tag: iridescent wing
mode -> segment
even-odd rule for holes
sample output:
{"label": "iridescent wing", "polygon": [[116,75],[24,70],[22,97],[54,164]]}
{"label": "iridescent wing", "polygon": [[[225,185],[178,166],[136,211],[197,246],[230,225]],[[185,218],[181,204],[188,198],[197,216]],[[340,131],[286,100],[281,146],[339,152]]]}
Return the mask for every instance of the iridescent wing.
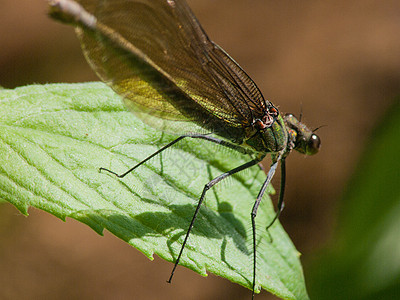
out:
{"label": "iridescent wing", "polygon": [[97,21],[93,28],[84,24],[77,27],[78,34],[85,54],[92,67],[104,82],[108,84],[118,93],[123,96],[127,107],[153,126],[168,130],[165,121],[174,121],[181,125],[190,122],[212,131],[224,124],[230,127],[249,127],[258,116],[262,116],[267,107],[267,102],[253,81],[225,51],[209,39],[184,0],[80,0],[78,1]]}

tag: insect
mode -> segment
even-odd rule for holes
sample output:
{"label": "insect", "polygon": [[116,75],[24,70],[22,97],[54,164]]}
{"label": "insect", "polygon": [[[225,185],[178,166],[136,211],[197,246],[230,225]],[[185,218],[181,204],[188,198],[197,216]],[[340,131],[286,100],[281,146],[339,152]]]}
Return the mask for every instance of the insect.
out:
{"label": "insect", "polygon": [[276,221],[284,206],[283,200],[285,183],[285,159],[293,149],[308,155],[316,154],[320,147],[320,138],[291,114],[282,116],[273,104],[265,99],[254,82],[236,62],[220,47],[210,40],[184,0],[104,0],[94,1],[50,0],[50,16],[60,21],[75,26],[85,55],[90,65],[101,79],[122,96],[127,107],[144,121],[159,129],[180,134],[178,138],[163,147],[132,168],[122,174],[103,168],[99,168],[122,178],[150,159],[185,138],[201,139],[227,147],[251,156],[248,162],[218,176],[206,184],[202,192],[168,282],[171,281],[183,252],[197,215],[208,190],[225,178],[259,163],[269,152],[272,157],[272,165],[255,201],[251,212],[253,259],[253,279],[252,296],[254,297],[256,273],[256,229],[255,220],[262,197],[276,170],[279,162],[281,166],[281,185],[276,215],[267,228]]}

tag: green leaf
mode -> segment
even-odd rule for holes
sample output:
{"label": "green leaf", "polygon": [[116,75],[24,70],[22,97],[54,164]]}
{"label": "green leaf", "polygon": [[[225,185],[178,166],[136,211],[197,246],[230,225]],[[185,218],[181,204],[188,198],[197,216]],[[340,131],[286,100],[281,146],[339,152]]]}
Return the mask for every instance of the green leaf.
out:
{"label": "green leaf", "polygon": [[[103,83],[83,84],[34,85],[0,92],[0,199],[10,202],[26,215],[30,206],[49,212],[64,221],[67,217],[83,222],[101,235],[104,228],[141,251],[152,260],[153,253],[172,263],[176,258],[204,184],[223,172],[248,161],[248,157],[203,140],[188,139],[165,151],[122,179],[97,171],[100,166],[122,173],[176,137],[157,131],[146,125],[125,109],[119,97]],[[208,271],[250,288],[252,283],[252,253],[250,211],[265,175],[257,166],[219,184],[208,192],[182,257],[181,264],[204,276]],[[298,253],[278,222],[271,229],[272,243],[265,228],[274,215],[271,201],[265,195],[257,219],[258,225],[257,285],[285,299],[308,299]]]}
{"label": "green leaf", "polygon": [[338,221],[339,227],[333,242],[325,252],[313,265],[310,271],[311,285],[311,294],[313,299],[398,299],[400,294],[400,162],[399,158],[400,148],[400,99],[397,99],[394,105],[377,128],[366,145],[366,149],[357,169],[344,194],[342,201],[341,215]]}

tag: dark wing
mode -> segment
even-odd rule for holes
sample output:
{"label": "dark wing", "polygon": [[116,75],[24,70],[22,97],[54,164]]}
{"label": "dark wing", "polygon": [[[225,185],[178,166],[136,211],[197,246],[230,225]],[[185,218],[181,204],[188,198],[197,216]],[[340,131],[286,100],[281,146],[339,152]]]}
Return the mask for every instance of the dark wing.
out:
{"label": "dark wing", "polygon": [[217,45],[209,39],[184,0],[80,0],[78,1],[97,21],[93,28],[81,23],[78,32],[86,56],[97,74],[117,92],[123,96],[128,107],[145,120],[147,115],[165,120],[171,120],[185,122],[190,121],[211,130],[207,125],[209,117],[217,118],[234,127],[246,127],[251,125],[255,117],[262,116],[267,104],[257,86],[233,59]]}

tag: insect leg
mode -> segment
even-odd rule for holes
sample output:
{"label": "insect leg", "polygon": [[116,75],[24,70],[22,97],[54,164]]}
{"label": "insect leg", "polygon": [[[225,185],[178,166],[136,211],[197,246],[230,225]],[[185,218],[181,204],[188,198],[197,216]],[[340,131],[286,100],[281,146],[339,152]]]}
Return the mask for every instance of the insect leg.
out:
{"label": "insect leg", "polygon": [[231,143],[221,139],[212,136],[206,135],[195,134],[186,136],[193,138],[198,138],[206,140],[220,145],[234,150],[239,152],[243,154],[254,154],[254,152],[253,151],[249,151],[246,149],[242,147]]}
{"label": "insect leg", "polygon": [[178,142],[187,136],[183,135],[185,136],[181,136],[176,139],[155,152],[137,164],[131,168],[127,171],[122,174],[119,174],[111,170],[101,167],[99,168],[99,172],[104,171],[108,172],[118,177],[118,178],[122,178],[124,177],[135,169],[149,160],[160,153]]}
{"label": "insect leg", "polygon": [[274,223],[279,217],[285,206],[284,203],[285,182],[286,180],[286,172],[285,159],[281,159],[281,178],[280,189],[279,198],[277,206],[278,209],[275,216],[271,222],[266,228],[268,230]]}
{"label": "insect leg", "polygon": [[252,298],[254,298],[255,283],[256,277],[256,225],[255,220],[257,213],[258,208],[261,202],[261,200],[269,183],[270,183],[275,173],[280,157],[271,165],[271,166],[266,179],[263,184],[260,190],[253,207],[251,214],[252,227],[253,243],[253,279],[252,294]]}
{"label": "insect leg", "polygon": [[99,168],[99,172],[105,171],[114,175],[118,177],[118,178],[122,178],[152,158],[168,148],[172,146],[181,140],[188,137],[193,138],[198,138],[213,142],[218,144],[235,150],[244,154],[251,154],[243,148],[235,145],[223,140],[210,136],[198,134],[186,134],[188,135],[183,135],[166,145],[161,148],[140,162],[125,172],[121,174],[119,174],[111,170],[101,167]]}
{"label": "insect leg", "polygon": [[193,225],[205,196],[206,192],[216,184],[227,177],[241,171],[253,166],[257,164],[261,161],[264,156],[259,157],[233,169],[218,176],[205,185],[198,203],[190,224],[185,237],[184,241],[182,245],[178,256],[171,273],[170,277],[167,282],[171,284],[171,281],[177,266],[179,263],[182,254],[193,226]]}

